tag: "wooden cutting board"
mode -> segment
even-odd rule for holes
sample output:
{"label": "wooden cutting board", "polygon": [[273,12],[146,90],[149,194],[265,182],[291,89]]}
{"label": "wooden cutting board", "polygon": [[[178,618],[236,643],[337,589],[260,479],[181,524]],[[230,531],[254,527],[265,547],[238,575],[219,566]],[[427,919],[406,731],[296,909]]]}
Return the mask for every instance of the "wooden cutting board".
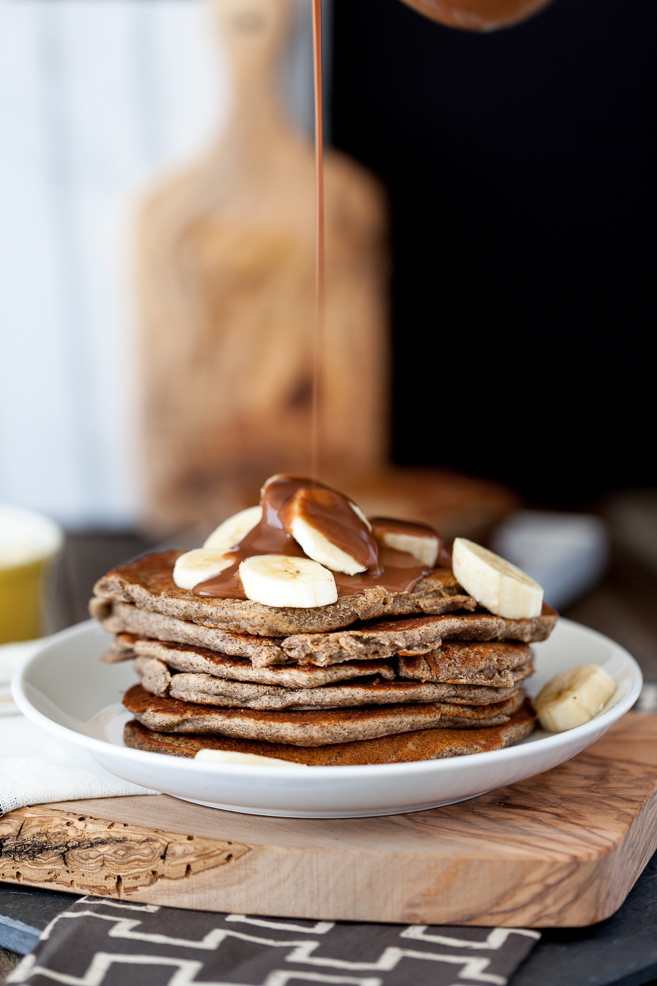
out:
{"label": "wooden cutting board", "polygon": [[[136,249],[140,394],[139,462],[144,500],[143,524],[156,539],[183,529],[213,530],[224,518],[257,502],[262,481],[275,472],[308,475],[311,469],[315,236],[315,175],[313,142],[289,122],[277,88],[292,30],[293,0],[215,0],[209,5],[225,54],[232,92],[230,119],[212,146],[196,160],[157,183],[146,194],[139,213]],[[390,372],[389,363],[387,205],[380,185],[357,162],[328,148],[325,160],[326,234],[326,323],[321,354],[321,479],[350,494],[367,513],[433,522],[448,540],[457,534],[483,541],[497,522],[520,504],[518,497],[500,484],[441,469],[412,469],[388,465]]]}
{"label": "wooden cutting board", "polygon": [[[136,251],[139,328],[140,461],[146,500],[146,524],[160,534],[206,521],[213,526],[243,505],[243,487],[256,492],[269,474],[311,472],[311,412],[313,392],[315,293],[315,166],[313,141],[291,124],[278,90],[293,26],[294,0],[212,0],[209,28],[216,28],[225,53],[232,98],[229,120],[208,151],[149,190],[139,214]],[[321,450],[323,467],[367,469],[382,464],[387,453],[388,335],[388,285],[387,208],[380,184],[354,160],[328,148],[325,160],[326,241],[326,312],[321,354]]]}
{"label": "wooden cutting board", "polygon": [[160,795],[58,803],[16,810],[0,819],[0,880],[184,908],[320,919],[477,925],[550,927],[586,926],[607,917],[619,908],[657,846],[657,716],[631,712],[597,743],[574,759],[537,777],[460,804],[404,815],[359,819],[316,820],[265,818],[200,807]]}

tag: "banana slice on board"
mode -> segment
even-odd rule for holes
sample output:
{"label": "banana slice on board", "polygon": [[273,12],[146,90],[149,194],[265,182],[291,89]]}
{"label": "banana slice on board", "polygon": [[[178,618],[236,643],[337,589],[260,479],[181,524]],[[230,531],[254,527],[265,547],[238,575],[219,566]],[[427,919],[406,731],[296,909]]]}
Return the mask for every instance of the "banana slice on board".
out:
{"label": "banana slice on board", "polygon": [[586,723],[599,713],[616,689],[615,680],[597,664],[584,664],[563,671],[554,676],[542,689],[533,702],[534,709],[543,728],[551,732],[562,732]]}
{"label": "banana slice on board", "polygon": [[218,526],[208,537],[205,541],[203,547],[212,549],[222,553],[228,551],[237,545],[260,521],[262,517],[262,507],[258,506],[247,508],[229,517]]}
{"label": "banana slice on board", "polygon": [[456,538],[453,545],[452,558],[454,575],[469,595],[495,615],[510,619],[531,618],[541,615],[543,600],[543,589],[538,583],[520,569],[491,551],[465,538]]}
{"label": "banana slice on board", "polygon": [[213,549],[199,548],[183,553],[175,562],[173,572],[173,581],[178,587],[191,590],[200,583],[214,577],[234,563],[235,559],[225,555],[224,551],[218,551]]}
{"label": "banana slice on board", "polygon": [[338,597],[335,579],[331,571],[311,559],[274,554],[253,556],[246,559],[240,564],[239,573],[246,596],[253,601],[276,607],[309,608],[327,605],[336,602]]}

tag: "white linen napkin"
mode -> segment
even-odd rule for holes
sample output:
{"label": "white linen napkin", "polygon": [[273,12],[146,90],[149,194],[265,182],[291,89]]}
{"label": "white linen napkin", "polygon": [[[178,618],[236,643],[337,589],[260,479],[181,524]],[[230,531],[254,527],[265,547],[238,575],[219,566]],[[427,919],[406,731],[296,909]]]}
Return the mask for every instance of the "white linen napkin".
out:
{"label": "white linen napkin", "polygon": [[78,759],[50,738],[50,736],[25,717],[11,701],[10,682],[12,674],[44,642],[40,640],[0,646],[0,732],[0,816],[16,808],[47,802],[129,795],[159,793],[120,779],[101,767]]}
{"label": "white linen napkin", "polygon": [[34,651],[40,641],[24,641],[26,642],[4,644],[0,646],[0,715],[14,713],[16,709],[11,693],[11,679],[14,672],[22,661],[27,659]]}

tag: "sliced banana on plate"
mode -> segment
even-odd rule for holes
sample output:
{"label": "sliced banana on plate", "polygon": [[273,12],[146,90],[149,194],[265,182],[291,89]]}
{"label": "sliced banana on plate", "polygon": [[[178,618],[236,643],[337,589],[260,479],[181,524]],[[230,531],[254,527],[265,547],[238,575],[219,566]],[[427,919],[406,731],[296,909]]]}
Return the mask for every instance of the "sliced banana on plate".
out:
{"label": "sliced banana on plate", "polygon": [[226,556],[224,552],[205,548],[193,549],[179,556],[175,563],[173,571],[173,581],[178,587],[191,590],[198,584],[214,577],[234,563],[234,558]]}
{"label": "sliced banana on plate", "polygon": [[543,728],[552,732],[562,732],[586,723],[599,713],[616,690],[616,684],[613,678],[598,665],[589,663],[562,671],[553,677],[542,689],[533,702],[534,709]]}
{"label": "sliced banana on plate", "polygon": [[270,606],[278,607],[309,608],[328,605],[337,601],[338,595],[334,576],[331,571],[309,558],[297,557],[275,554],[251,556],[240,563],[239,573],[245,593],[248,599]]}
{"label": "sliced banana on plate", "polygon": [[208,748],[202,748],[196,754],[194,759],[200,762],[226,764],[288,767],[306,767],[306,765],[298,762],[235,751],[227,751]]}
{"label": "sliced banana on plate", "polygon": [[543,600],[543,589],[537,582],[517,567],[489,550],[465,538],[456,538],[453,545],[452,558],[454,575],[463,588],[481,605],[496,615],[510,619],[531,618],[541,615]]}
{"label": "sliced banana on plate", "polygon": [[262,507],[258,505],[244,509],[226,519],[211,533],[205,541],[203,547],[215,550],[221,553],[228,551],[237,545],[260,521],[262,517]]}

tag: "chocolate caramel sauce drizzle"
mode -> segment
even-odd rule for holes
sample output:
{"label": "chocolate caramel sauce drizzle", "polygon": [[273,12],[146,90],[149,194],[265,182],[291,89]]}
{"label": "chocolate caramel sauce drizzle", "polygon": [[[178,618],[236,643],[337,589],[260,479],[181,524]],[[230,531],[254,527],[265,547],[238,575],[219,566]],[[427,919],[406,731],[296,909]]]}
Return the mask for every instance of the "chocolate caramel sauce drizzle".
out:
{"label": "chocolate caramel sauce drizzle", "polygon": [[321,467],[323,384],[322,373],[325,324],[325,224],[324,167],[322,49],[322,0],[313,0],[312,10],[315,141],[315,302],[312,361],[313,396],[311,418],[311,475],[319,476]]}
{"label": "chocolate caramel sauce drizzle", "polygon": [[[231,565],[216,576],[195,586],[194,593],[199,596],[246,599],[239,575],[239,564],[251,555],[280,554],[295,557],[305,557],[303,550],[287,530],[294,514],[299,513],[337,547],[345,551],[367,568],[361,573],[350,575],[333,572],[339,595],[352,595],[374,586],[381,586],[393,592],[407,591],[431,571],[431,567],[423,564],[408,552],[396,550],[378,542],[367,525],[354,510],[346,497],[317,481],[285,475],[273,478],[266,483],[261,493],[262,519],[229,554],[233,560]],[[384,523],[391,532],[409,533],[409,527],[426,533],[426,527],[385,519]]]}
{"label": "chocolate caramel sauce drizzle", "polygon": [[[431,567],[423,564],[408,552],[396,550],[376,540],[367,524],[355,512],[347,498],[318,481],[283,475],[268,481],[261,493],[262,519],[229,554],[233,560],[231,565],[216,576],[195,586],[193,592],[198,596],[247,599],[238,573],[241,562],[252,555],[279,554],[295,557],[305,557],[305,553],[288,531],[293,511],[299,512],[335,545],[354,557],[366,570],[355,575],[334,572],[338,595],[352,595],[374,586],[381,586],[393,592],[408,591],[431,571]],[[320,475],[322,389],[322,360],[325,320],[325,245],[322,50],[322,0],[313,0],[313,51],[314,73],[316,207],[315,212],[315,305],[313,343],[313,392],[311,434],[311,473]],[[427,533],[427,527],[378,517],[378,530],[393,533]],[[449,554],[441,543],[437,565],[450,565]]]}

